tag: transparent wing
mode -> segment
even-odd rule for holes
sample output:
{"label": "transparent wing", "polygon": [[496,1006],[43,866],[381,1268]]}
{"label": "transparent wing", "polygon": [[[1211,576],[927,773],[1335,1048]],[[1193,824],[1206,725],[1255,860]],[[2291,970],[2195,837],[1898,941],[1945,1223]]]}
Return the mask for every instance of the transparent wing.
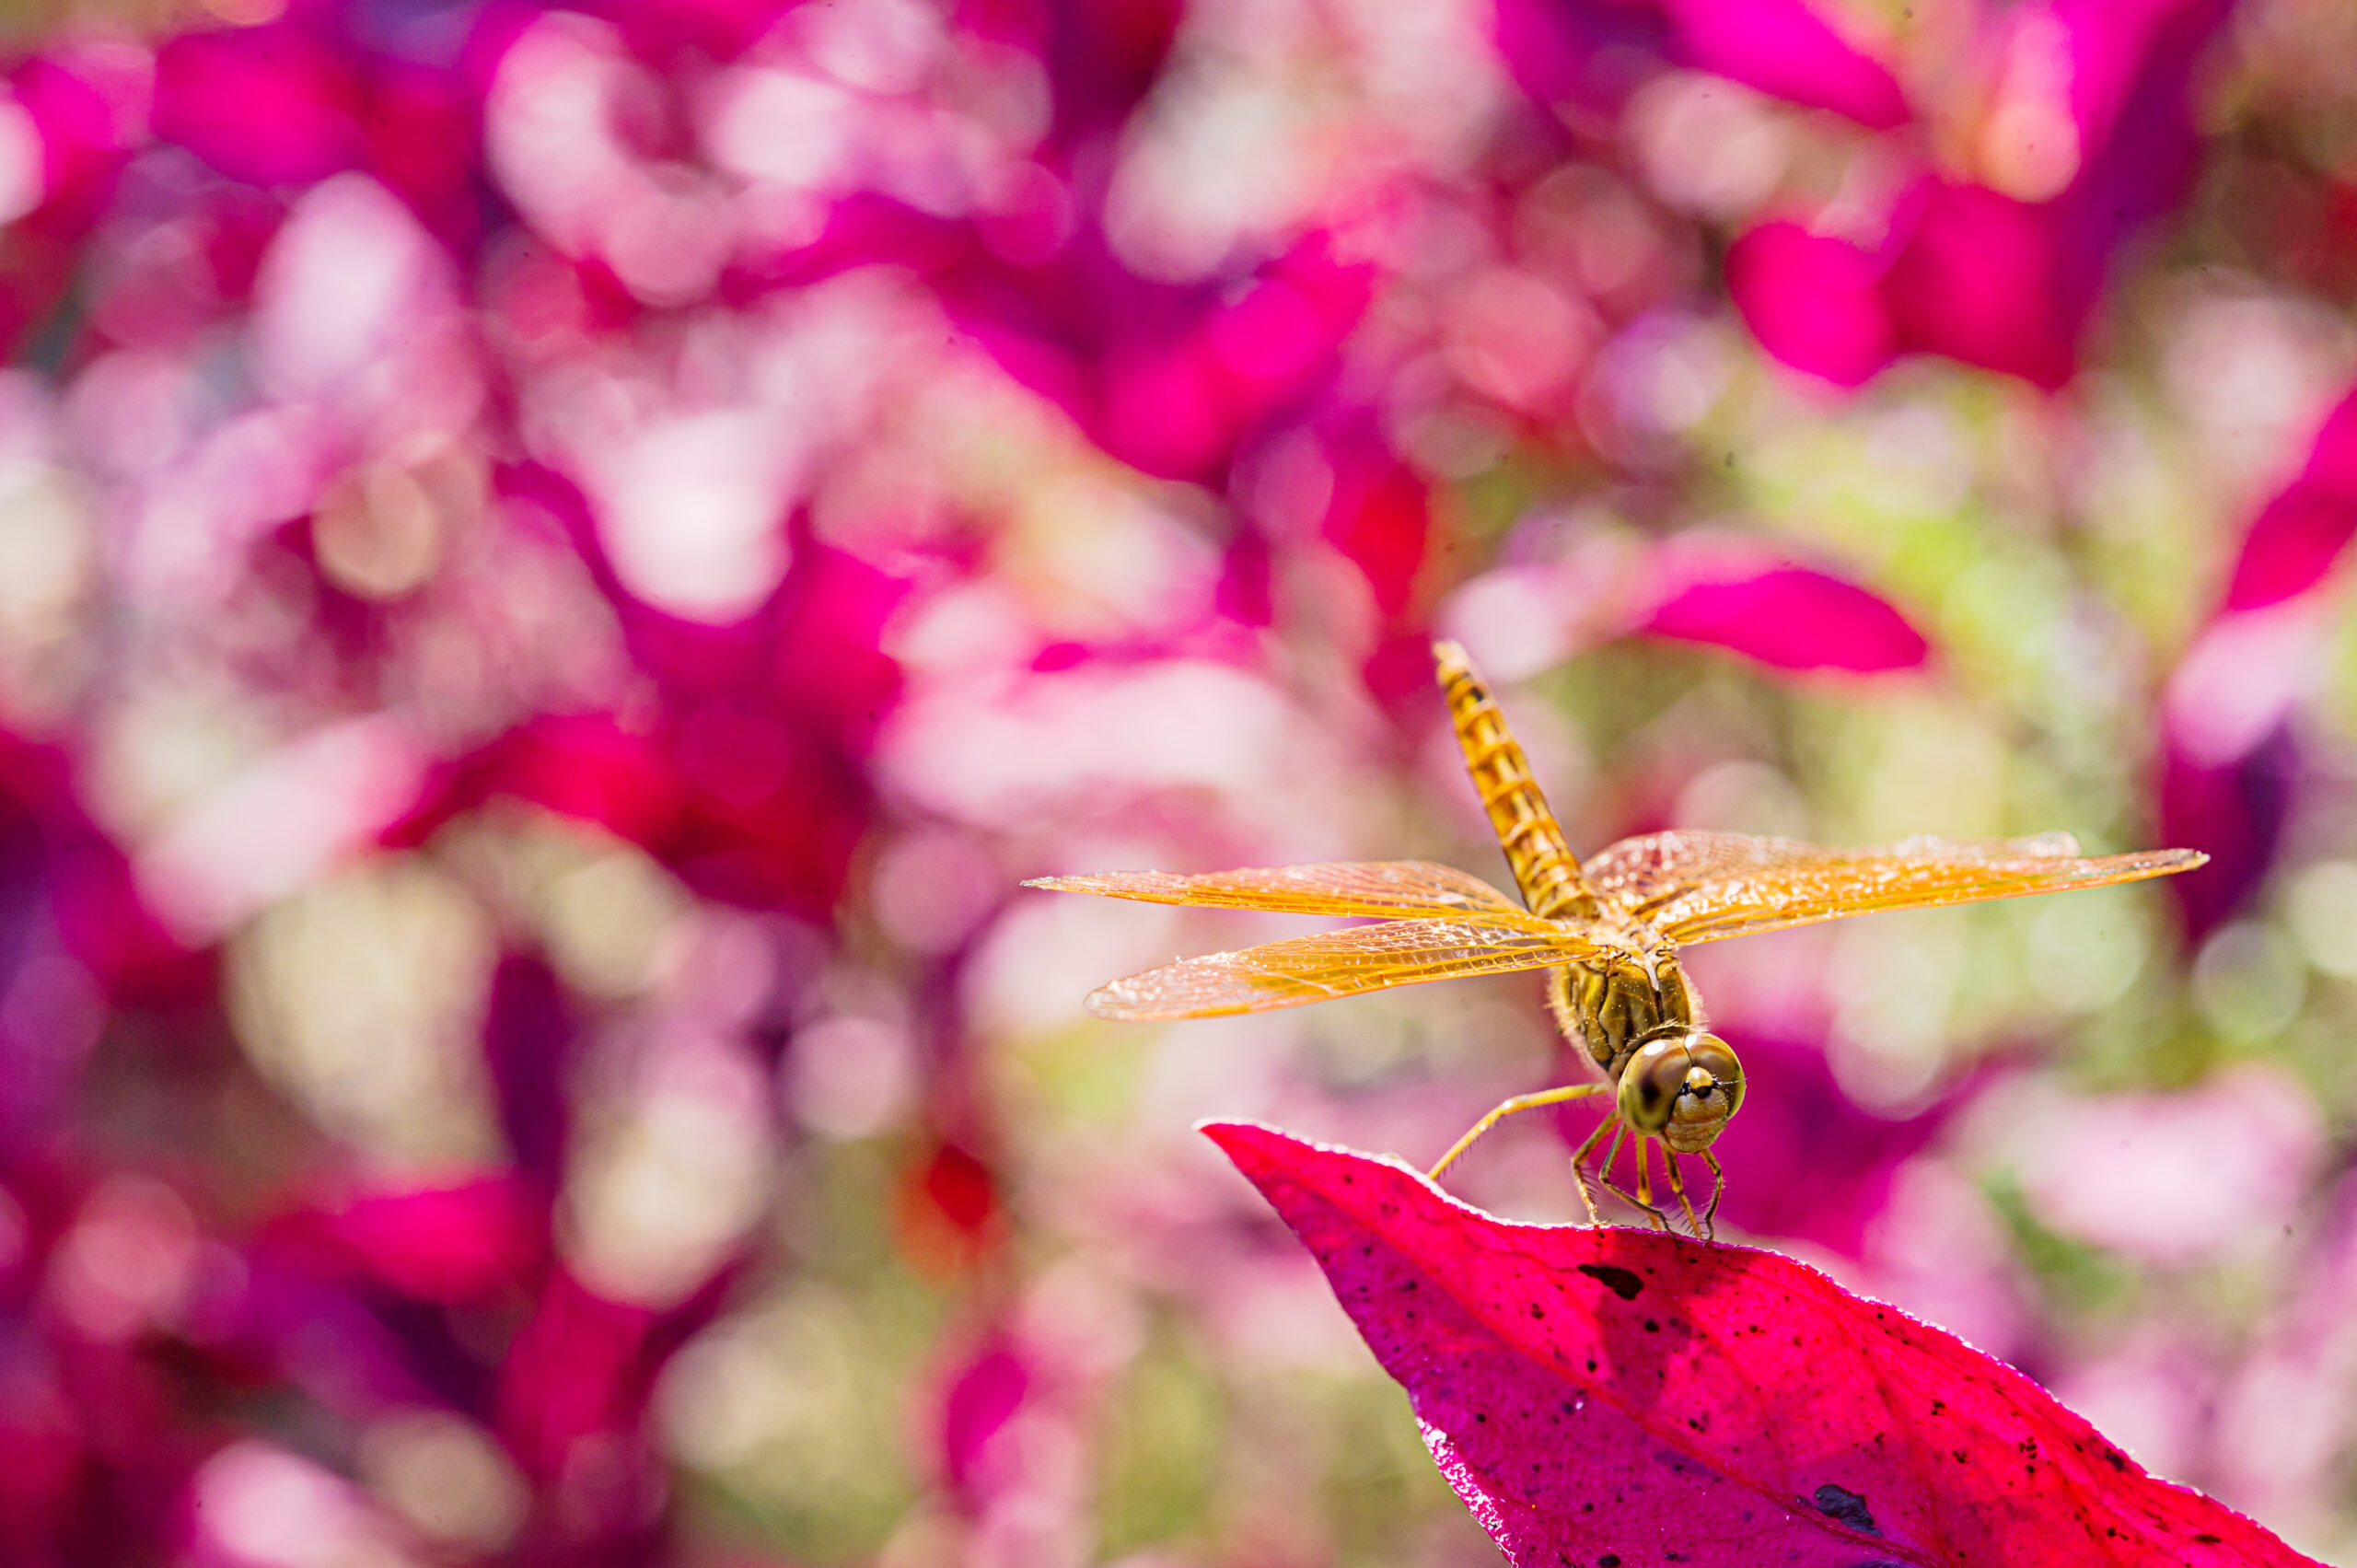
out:
{"label": "transparent wing", "polygon": [[1599,949],[1573,928],[1543,922],[1536,931],[1515,922],[1474,915],[1467,918],[1413,920],[1345,929],[1181,961],[1113,982],[1088,995],[1085,1005],[1097,1016],[1132,1020],[1179,1019],[1263,1010],[1434,980],[1545,967],[1585,957]]}
{"label": "transparent wing", "polygon": [[1553,929],[1553,923],[1532,916],[1480,879],[1444,865],[1415,861],[1376,863],[1329,863],[1186,876],[1154,871],[1039,878],[1024,885],[1170,904],[1241,908],[1274,912],[1397,919],[1474,912],[1516,922],[1534,931]]}
{"label": "transparent wing", "polygon": [[1588,860],[1583,873],[1595,889],[1678,943],[1700,942],[1864,913],[2093,887],[2159,877],[2194,868],[2207,860],[2200,852],[2177,849],[2087,858],[2069,833],[2054,832],[2024,839],[1976,841],[1919,836],[1885,847],[1837,849],[1790,840],[1680,830],[1620,841]]}

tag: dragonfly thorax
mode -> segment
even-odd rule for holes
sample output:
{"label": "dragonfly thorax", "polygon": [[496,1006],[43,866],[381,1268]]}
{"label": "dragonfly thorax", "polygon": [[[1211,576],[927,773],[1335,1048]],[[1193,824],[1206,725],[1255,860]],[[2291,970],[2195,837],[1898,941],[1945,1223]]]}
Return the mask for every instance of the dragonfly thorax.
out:
{"label": "dragonfly thorax", "polygon": [[1678,1152],[1699,1152],[1710,1145],[1741,1100],[1740,1063],[1724,1041],[1706,1032],[1699,1002],[1670,950],[1631,949],[1608,953],[1551,971],[1550,999],[1560,1026],[1617,1086],[1620,1116],[1636,1131],[1658,1137]]}
{"label": "dragonfly thorax", "polygon": [[1550,972],[1549,1001],[1561,1030],[1585,1051],[1606,1076],[1619,1081],[1631,1056],[1643,1043],[1666,1036],[1699,1030],[1705,1024],[1698,1002],[1673,954],[1666,949],[1631,949],[1608,952],[1580,962],[1562,966]]}

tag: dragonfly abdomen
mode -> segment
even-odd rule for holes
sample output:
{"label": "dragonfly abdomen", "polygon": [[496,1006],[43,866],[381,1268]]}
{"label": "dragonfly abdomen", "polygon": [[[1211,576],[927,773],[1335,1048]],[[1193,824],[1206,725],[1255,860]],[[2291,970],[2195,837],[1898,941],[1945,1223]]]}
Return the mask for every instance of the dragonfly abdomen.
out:
{"label": "dragonfly abdomen", "polygon": [[1506,856],[1524,900],[1532,912],[1547,918],[1594,918],[1600,909],[1581,876],[1579,865],[1497,705],[1457,644],[1441,642],[1435,648],[1439,674],[1469,772]]}

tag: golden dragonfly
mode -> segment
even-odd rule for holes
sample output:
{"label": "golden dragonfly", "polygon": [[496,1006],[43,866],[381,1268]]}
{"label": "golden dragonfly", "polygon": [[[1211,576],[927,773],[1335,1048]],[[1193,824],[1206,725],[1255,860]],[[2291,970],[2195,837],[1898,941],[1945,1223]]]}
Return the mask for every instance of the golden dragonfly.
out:
{"label": "golden dragonfly", "polygon": [[[1667,1181],[1693,1235],[1709,1238],[1725,1179],[1712,1144],[1743,1101],[1745,1075],[1734,1050],[1709,1030],[1701,1001],[1676,957],[1681,946],[1866,913],[2102,886],[2170,875],[2202,865],[2207,855],[2182,848],[2084,858],[2069,832],[1978,842],[1918,835],[1892,845],[1842,850],[1782,838],[1679,830],[1621,840],[1583,862],[1574,856],[1500,710],[1459,645],[1443,641],[1434,646],[1438,676],[1468,769],[1522,896],[1522,908],[1470,874],[1430,862],[1330,863],[1187,876],[1152,871],[1037,878],[1025,885],[1163,903],[1366,918],[1380,922],[1178,961],[1105,985],[1085,1000],[1092,1015],[1132,1021],[1188,1019],[1264,1010],[1446,978],[1548,968],[1548,1004],[1562,1034],[1586,1054],[1599,1079],[1513,1097],[1481,1118],[1429,1171],[1434,1180],[1499,1121],[1521,1111],[1610,1092],[1613,1108],[1572,1156],[1575,1183],[1592,1223],[1600,1220],[1584,1167],[1608,1130],[1613,1134],[1595,1174],[1599,1184],[1667,1229],[1670,1216],[1653,1202],[1650,1145],[1660,1141]],[[1699,1216],[1678,1171],[1678,1154],[1701,1156],[1714,1179],[1712,1198]],[[1634,1134],[1635,1192],[1625,1192],[1610,1177],[1623,1132]]]}

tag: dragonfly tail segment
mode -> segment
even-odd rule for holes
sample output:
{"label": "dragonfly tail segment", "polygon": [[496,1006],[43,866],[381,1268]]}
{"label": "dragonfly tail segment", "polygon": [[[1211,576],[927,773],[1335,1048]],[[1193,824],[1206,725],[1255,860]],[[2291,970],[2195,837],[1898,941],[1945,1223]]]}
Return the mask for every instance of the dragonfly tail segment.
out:
{"label": "dragonfly tail segment", "polygon": [[1461,645],[1450,640],[1434,644],[1437,674],[1473,784],[1496,832],[1526,904],[1534,914],[1557,920],[1593,917],[1599,912],[1598,901],[1581,876],[1578,863],[1500,711]]}

